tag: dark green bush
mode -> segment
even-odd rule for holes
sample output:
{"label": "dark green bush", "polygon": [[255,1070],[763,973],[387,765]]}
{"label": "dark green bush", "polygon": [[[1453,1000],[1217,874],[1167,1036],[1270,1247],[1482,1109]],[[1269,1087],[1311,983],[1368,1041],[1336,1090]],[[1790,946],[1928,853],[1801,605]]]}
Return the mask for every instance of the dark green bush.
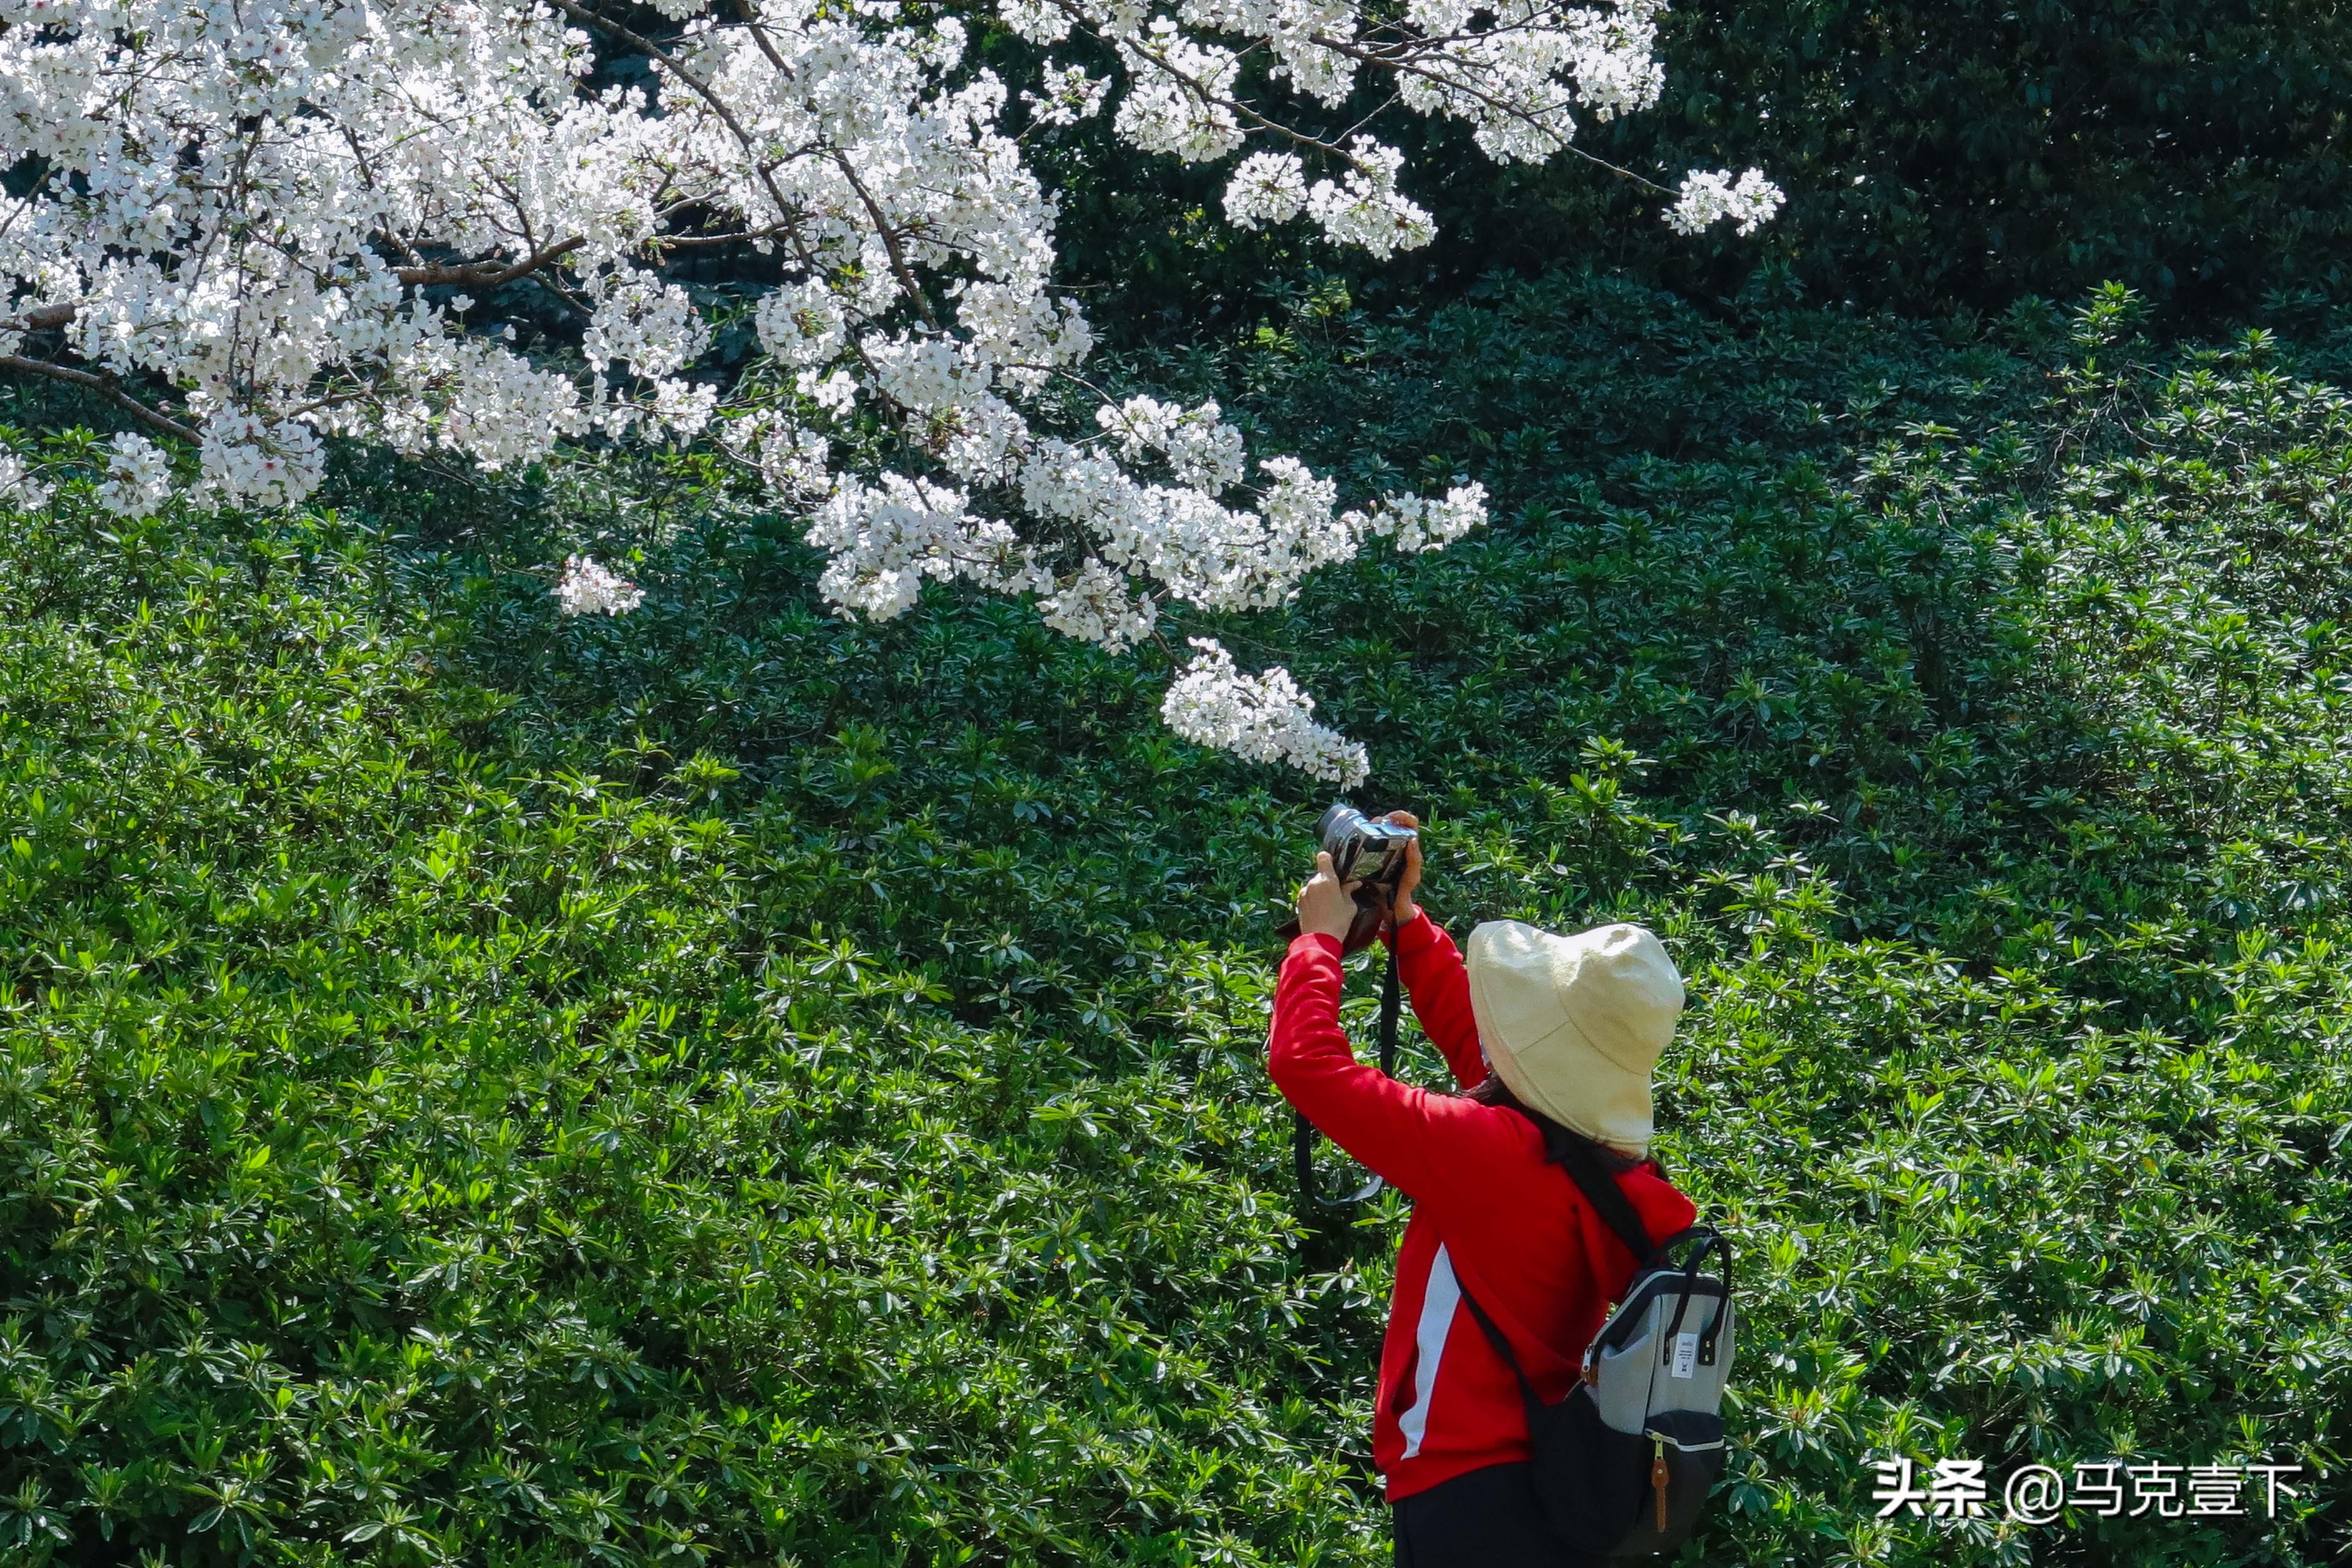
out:
{"label": "dark green bush", "polygon": [[[0,1547],[13,1563],[1375,1563],[1386,1546],[1362,1448],[1398,1201],[1330,1226],[1292,1214],[1283,1118],[1258,1065],[1272,960],[1265,917],[1292,883],[1317,795],[1156,731],[1160,672],[1050,638],[1024,610],[946,596],[881,629],[824,618],[788,524],[726,517],[679,468],[657,517],[555,481],[490,492],[354,470],[346,512],[281,526],[182,518],[124,534],[74,509],[0,531]],[[1317,583],[1293,616],[1216,629],[1254,658],[1286,650],[1339,721],[1374,742],[1373,804],[1412,803],[1432,819],[1433,912],[1654,923],[1691,979],[1693,1007],[1662,1088],[1667,1164],[1734,1232],[1748,1308],[1730,1477],[1694,1563],[2319,1563],[2346,1540],[2347,1057],[2346,481],[2352,410],[2262,341],[2152,359],[2109,299],[2066,336],[2028,311],[1986,340],[1790,310],[1729,329],[1625,286],[1555,280],[1376,329],[1324,298],[1235,361],[1154,369],[1246,393],[1283,438],[1377,483],[1384,462],[1462,451],[1497,494],[1497,523],[1438,558],[1370,561]],[[2008,1526],[1871,1520],[1872,1457],[2301,1462],[2289,1518]],[[623,621],[559,624],[537,578],[554,530],[637,538],[652,594]]]}
{"label": "dark green bush", "polygon": [[[1391,111],[1381,131],[1413,153],[1408,190],[1440,220],[1433,247],[1376,266],[1289,231],[1242,237],[1216,221],[1222,168],[1183,169],[1117,148],[1104,123],[1057,134],[1094,173],[1073,188],[1062,240],[1076,273],[1103,289],[1097,315],[1125,331],[1191,338],[1262,310],[1264,279],[1296,279],[1318,265],[1344,272],[1360,293],[1393,305],[1456,290],[1489,270],[1608,266],[1708,302],[1743,294],[1943,313],[1958,307],[1996,314],[2027,294],[2067,300],[2113,279],[2137,289],[2177,321],[2301,323],[2352,299],[2352,204],[2347,204],[2347,118],[2352,112],[2352,22],[2338,5],[2243,0],[1779,0],[1768,5],[1674,6],[1660,18],[1665,94],[1654,110],[1580,132],[1582,150],[1669,189],[1691,168],[1760,166],[1789,193],[1784,213],[1755,237],[1674,235],[1658,218],[1669,200],[1568,153],[1538,167],[1494,165],[1455,127]],[[1369,96],[1334,123],[1377,107]]]}
{"label": "dark green bush", "polygon": [[1759,262],[1821,300],[2000,310],[2026,293],[2067,299],[2112,279],[2125,281],[2178,316],[2242,318],[2301,289],[2342,301],[2352,279],[2352,209],[2344,199],[2352,37],[2340,7],[2185,0],[2041,0],[2024,5],[1941,0],[1872,5],[1802,0],[1796,4],[1679,8],[1666,17],[1667,90],[1660,110],[1603,129],[1594,150],[1643,172],[1760,163],[1783,184],[1791,204],[1770,231],[1700,247],[1665,233],[1620,186],[1563,163],[1527,181],[1456,242],[1484,248],[1483,266],[1509,257],[1601,256],[1643,261],[1701,292],[1732,294]]}

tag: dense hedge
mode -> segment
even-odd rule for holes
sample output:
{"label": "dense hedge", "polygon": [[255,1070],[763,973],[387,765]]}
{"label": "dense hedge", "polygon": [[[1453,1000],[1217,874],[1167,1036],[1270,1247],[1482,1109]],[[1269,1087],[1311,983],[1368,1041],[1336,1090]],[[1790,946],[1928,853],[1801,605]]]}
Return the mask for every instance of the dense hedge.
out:
{"label": "dense hedge", "polygon": [[1412,301],[1433,282],[1448,293],[1498,266],[1531,274],[1564,266],[1603,265],[1670,286],[1702,302],[1740,295],[1942,311],[1957,305],[1995,314],[2028,293],[2065,300],[2113,279],[2131,285],[2177,321],[2271,319],[2289,327],[2330,302],[2352,303],[2352,17],[2334,4],[2200,0],[1771,0],[1770,4],[1676,5],[1661,17],[1666,93],[1656,110],[1581,132],[1584,150],[1667,187],[1690,168],[1762,166],[1790,195],[1783,216],[1752,238],[1677,237],[1657,220],[1666,199],[1567,153],[1538,168],[1497,168],[1455,130],[1391,114],[1382,132],[1418,151],[1409,190],[1440,218],[1437,246],[1378,268],[1286,232],[1252,239],[1214,222],[1220,175],[1118,152],[1101,126],[1057,133],[1098,171],[1072,192],[1063,237],[1076,273],[1102,289],[1097,316],[1127,330],[1197,334],[1211,310],[1247,315],[1265,278],[1294,278],[1315,264],[1340,268],[1365,297]]}
{"label": "dense hedge", "polygon": [[1668,97],[1661,110],[1603,130],[1595,150],[1639,170],[1762,163],[1792,198],[1774,234],[1705,247],[1635,225],[1621,187],[1562,164],[1505,195],[1492,219],[1456,230],[1484,261],[1594,254],[1651,258],[1664,275],[1729,294],[1760,258],[1816,299],[1913,306],[1945,300],[1996,310],[2028,292],[2065,299],[2115,279],[2179,316],[2246,315],[2303,289],[2343,302],[2352,286],[2352,205],[2345,195],[2352,97],[2352,20],[2334,5],[2165,0],[1904,0],[1895,5],[1801,0],[1783,5],[1694,7],[1668,13]]}
{"label": "dense hedge", "polygon": [[[680,468],[655,515],[557,484],[490,493],[355,472],[351,511],[278,526],[180,518],[123,534],[80,510],[0,526],[0,1552],[40,1562],[1376,1563],[1386,1549],[1362,1450],[1397,1201],[1334,1226],[1293,1215],[1281,1118],[1258,1066],[1270,966],[1265,914],[1293,880],[1313,795],[1155,731],[1160,672],[1049,638],[1023,610],[943,596],[879,630],[821,616],[789,525],[720,517]],[[1438,559],[1371,562],[1317,584],[1296,616],[1225,631],[1283,644],[1381,768],[1366,797],[1430,816],[1438,915],[1651,921],[1690,975],[1694,1005],[1663,1084],[1664,1159],[1738,1238],[1749,1313],[1723,1503],[1692,1562],[2317,1563],[2352,1525],[2334,1422],[2352,1387],[2346,1210],[2348,684],[2343,514],[2352,410],[2261,342],[2150,363],[2110,300],[2067,336],[2028,312],[1988,338],[1789,311],[1727,329],[1627,286],[1553,280],[1384,329],[1314,304],[1235,363],[1158,368],[1243,389],[1299,444],[1357,468],[1466,451],[1501,503],[1497,524]],[[1868,1458],[1889,1453],[2304,1462],[2292,1519],[2084,1521],[2039,1531],[1870,1520]],[[636,537],[655,592],[627,620],[562,625],[519,562],[546,560],[549,529]]]}

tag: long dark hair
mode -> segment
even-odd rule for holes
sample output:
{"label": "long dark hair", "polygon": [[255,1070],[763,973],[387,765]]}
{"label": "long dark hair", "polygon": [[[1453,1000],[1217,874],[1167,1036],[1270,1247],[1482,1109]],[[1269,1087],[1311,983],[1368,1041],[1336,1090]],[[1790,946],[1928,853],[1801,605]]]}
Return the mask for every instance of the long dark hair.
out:
{"label": "long dark hair", "polygon": [[1579,1151],[1589,1155],[1605,1170],[1614,1173],[1657,1163],[1651,1156],[1631,1156],[1567,1127],[1523,1103],[1491,1068],[1484,1079],[1462,1093],[1462,1097],[1479,1104],[1514,1110],[1531,1121],[1543,1138],[1548,1163],[1565,1166]]}

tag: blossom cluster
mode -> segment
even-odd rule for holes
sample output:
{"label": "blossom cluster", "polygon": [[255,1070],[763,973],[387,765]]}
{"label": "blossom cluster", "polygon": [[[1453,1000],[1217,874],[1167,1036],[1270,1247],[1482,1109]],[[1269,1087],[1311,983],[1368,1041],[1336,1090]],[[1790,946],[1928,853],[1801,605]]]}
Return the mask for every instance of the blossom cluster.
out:
{"label": "blossom cluster", "polygon": [[1737,233],[1744,237],[1752,234],[1776,214],[1785,201],[1782,191],[1756,169],[1748,169],[1735,180],[1728,171],[1692,171],[1682,182],[1675,204],[1666,214],[1666,222],[1678,232],[1696,235],[1726,217],[1734,220]]}
{"label": "blossom cluster", "polygon": [[1190,638],[1197,653],[1170,688],[1162,705],[1162,719],[1175,732],[1202,744],[1230,751],[1248,760],[1284,763],[1349,789],[1368,775],[1368,756],[1362,745],[1313,721],[1314,700],[1297,688],[1287,671],[1277,667],[1255,677],[1239,671],[1228,651],[1213,639]]}
{"label": "blossom cluster", "polygon": [[52,487],[39,479],[20,455],[0,447],[0,505],[20,510],[37,510],[47,505],[53,495]]}
{"label": "blossom cluster", "polygon": [[643,590],[631,581],[611,571],[591,557],[572,553],[567,559],[553,592],[561,615],[573,616],[599,614],[615,616],[637,607],[644,599]]}
{"label": "blossom cluster", "polygon": [[[490,471],[541,460],[574,440],[711,441],[828,554],[820,590],[845,616],[898,616],[934,580],[1031,597],[1049,626],[1113,649],[1151,639],[1168,605],[1225,613],[1278,605],[1310,574],[1385,536],[1404,551],[1440,547],[1485,518],[1476,486],[1341,510],[1337,485],[1287,456],[1254,457],[1216,405],[1105,399],[1090,429],[1062,415],[1095,340],[1081,310],[1054,289],[1055,205],[1020,138],[1106,112],[1130,146],[1192,162],[1234,159],[1223,205],[1242,227],[1310,220],[1328,241],[1385,257],[1433,237],[1402,153],[1366,133],[1331,143],[1294,127],[1286,104],[1335,106],[1378,79],[1411,110],[1464,121],[1490,157],[1538,161],[1564,148],[1579,129],[1656,101],[1655,0],[1407,0],[1402,10],[1349,0],[992,0],[1003,21],[1045,54],[1022,92],[971,58],[962,21],[895,0],[655,0],[661,24],[603,0],[28,1],[0,25],[0,159],[25,175],[0,201],[0,348],[12,372],[129,388],[139,432],[116,438],[93,498],[117,513],[150,512],[175,496],[202,506],[297,506],[320,482],[331,437],[460,456]],[[1278,669],[1244,677],[1221,653],[1188,664],[1170,719],[1187,733],[1335,777],[1360,764]],[[722,382],[709,325],[664,266],[679,247],[729,243],[772,257],[777,281],[754,305],[761,364]],[[551,359],[477,317],[492,292],[518,289],[575,318],[579,355]],[[563,614],[620,613],[643,595],[590,557],[572,556],[555,591]],[[1754,174],[1686,190],[1676,221],[1714,205],[1751,228],[1779,198]],[[895,468],[855,467],[876,423],[901,437]],[[649,86],[597,86],[596,64],[630,57]],[[1073,37],[1113,75],[1053,58]],[[36,493],[14,468],[0,491]]]}

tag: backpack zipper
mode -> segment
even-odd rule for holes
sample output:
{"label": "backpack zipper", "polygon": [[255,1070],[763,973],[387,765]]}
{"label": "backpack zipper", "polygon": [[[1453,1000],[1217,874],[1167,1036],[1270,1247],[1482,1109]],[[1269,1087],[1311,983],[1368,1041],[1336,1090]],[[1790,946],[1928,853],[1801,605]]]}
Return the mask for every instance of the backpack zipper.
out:
{"label": "backpack zipper", "polygon": [[1667,1503],[1668,1470],[1664,1456],[1665,1445],[1663,1439],[1654,1439],[1654,1457],[1650,1478],[1655,1498],[1657,1531],[1662,1535],[1666,1531],[1668,1510]]}

